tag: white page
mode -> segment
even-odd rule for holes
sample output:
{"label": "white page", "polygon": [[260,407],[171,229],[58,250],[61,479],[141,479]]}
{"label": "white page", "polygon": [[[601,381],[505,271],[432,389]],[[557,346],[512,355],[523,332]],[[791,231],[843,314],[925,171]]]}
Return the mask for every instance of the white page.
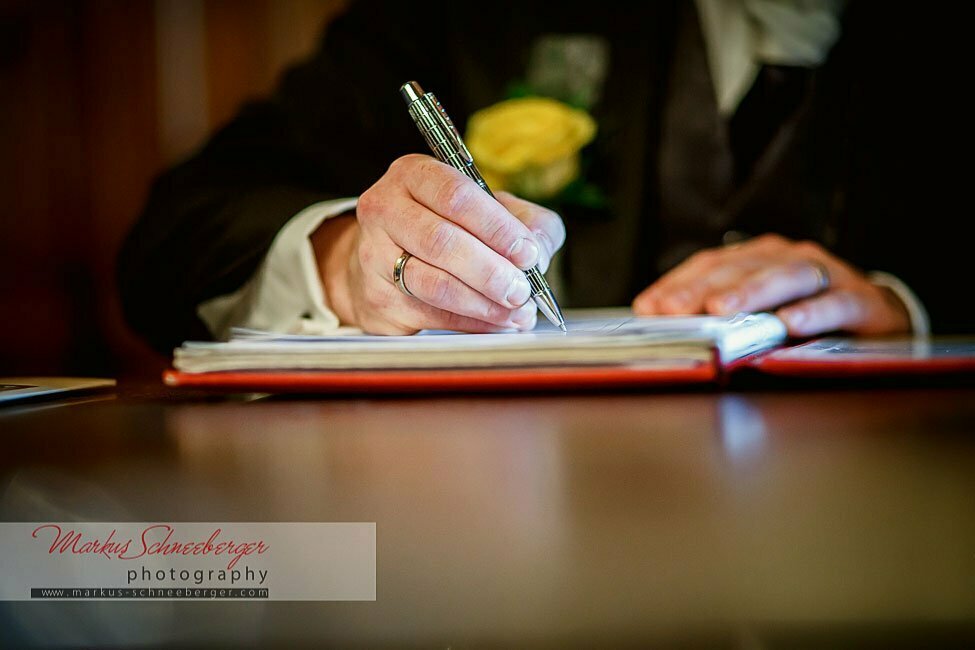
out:
{"label": "white page", "polygon": [[414,336],[345,335],[327,336],[292,335],[252,330],[235,330],[233,339],[226,343],[188,342],[183,347],[185,351],[215,349],[229,352],[235,349],[283,353],[309,351],[323,352],[332,349],[374,351],[407,349],[414,350],[489,349],[531,347],[551,347],[555,348],[595,346],[604,347],[616,344],[632,344],[635,340],[669,342],[710,341],[722,347],[731,339],[729,352],[748,346],[751,342],[764,343],[771,339],[778,344],[784,337],[784,328],[779,320],[768,314],[743,314],[732,317],[702,316],[678,317],[638,317],[631,315],[620,317],[576,317],[570,310],[566,333],[547,323],[541,324],[532,331],[483,334],[464,334],[453,332],[423,332]]}

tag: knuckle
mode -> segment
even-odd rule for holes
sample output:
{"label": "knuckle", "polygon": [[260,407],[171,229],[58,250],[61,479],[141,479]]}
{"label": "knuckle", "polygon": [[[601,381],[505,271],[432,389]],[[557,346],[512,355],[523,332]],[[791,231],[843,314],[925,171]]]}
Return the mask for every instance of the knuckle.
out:
{"label": "knuckle", "polygon": [[455,295],[452,284],[449,279],[445,274],[435,274],[425,279],[425,284],[424,291],[429,297],[431,303],[441,306],[451,304]]}
{"label": "knuckle", "polygon": [[817,242],[810,240],[802,240],[794,244],[794,250],[798,253],[810,256],[819,256],[823,251],[822,247]]}
{"label": "knuckle", "polygon": [[493,302],[488,302],[483,307],[478,317],[487,322],[504,322],[510,319],[513,311],[498,304]]}
{"label": "knuckle", "polygon": [[506,218],[499,218],[489,226],[488,230],[485,234],[486,237],[485,242],[494,248],[502,250],[507,250],[509,244],[513,243],[517,234],[517,229],[512,219]]}
{"label": "knuckle", "polygon": [[779,251],[788,245],[788,240],[776,233],[765,233],[747,241],[742,248],[753,251],[768,252]]}
{"label": "knuckle", "polygon": [[473,197],[472,188],[481,191],[478,187],[461,178],[456,178],[451,175],[446,175],[435,192],[435,201],[442,215],[453,215],[462,213],[472,208]]}
{"label": "knuckle", "polygon": [[404,166],[408,164],[405,160],[406,156],[394,159],[389,165],[387,169],[386,175],[390,175],[394,176],[399,174]]}
{"label": "knuckle", "polygon": [[430,175],[435,177],[448,173],[445,165],[430,155],[422,154],[410,154],[404,157],[407,158],[407,163],[409,167],[419,173]]}
{"label": "knuckle", "polygon": [[376,195],[380,192],[375,184],[360,195],[356,207],[356,216],[361,220],[368,221],[377,213],[381,203]]}
{"label": "knuckle", "polygon": [[717,252],[713,249],[703,249],[694,253],[686,259],[686,263],[698,265],[708,265],[714,262],[717,255]]}
{"label": "knuckle", "polygon": [[849,313],[858,311],[861,306],[861,300],[859,295],[855,292],[847,289],[836,291],[836,299],[840,307],[845,311]]}
{"label": "knuckle", "polygon": [[394,160],[388,167],[386,172],[380,180],[389,180],[395,182],[404,175],[405,169],[409,167],[409,162],[405,160],[405,156]]}
{"label": "knuckle", "polygon": [[757,238],[757,243],[767,246],[780,246],[786,243],[788,241],[783,237],[776,233],[765,233]]}
{"label": "knuckle", "polygon": [[760,297],[764,290],[766,285],[764,281],[754,279],[744,282],[735,289],[735,291],[743,302],[748,303]]}
{"label": "knuckle", "polygon": [[443,326],[447,329],[462,331],[466,331],[472,329],[469,321],[465,318],[459,315],[453,313],[449,313],[444,316],[445,325]]}
{"label": "knuckle", "polygon": [[394,160],[389,167],[389,173],[395,176],[408,172],[417,165],[422,163],[426,157],[420,154],[412,153],[400,157]]}
{"label": "knuckle", "polygon": [[506,299],[509,286],[512,284],[512,277],[508,270],[503,265],[495,264],[489,270],[484,279],[484,287],[487,295],[501,299]]}
{"label": "knuckle", "polygon": [[440,220],[431,230],[427,239],[428,252],[433,260],[443,260],[452,250],[455,244],[458,232],[456,227],[444,220]]}
{"label": "knuckle", "polygon": [[430,160],[430,156],[417,153],[409,153],[399,158],[398,160],[402,165],[409,166],[417,164],[424,164]]}
{"label": "knuckle", "polygon": [[797,257],[792,257],[786,260],[781,264],[773,268],[769,273],[777,273],[780,275],[785,276],[791,281],[804,280],[811,276],[811,264],[804,254]]}

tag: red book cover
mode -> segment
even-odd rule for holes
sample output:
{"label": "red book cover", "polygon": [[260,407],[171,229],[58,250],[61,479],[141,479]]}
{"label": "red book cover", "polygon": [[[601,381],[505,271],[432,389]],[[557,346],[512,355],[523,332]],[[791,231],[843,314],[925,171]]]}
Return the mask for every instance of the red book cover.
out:
{"label": "red book cover", "polygon": [[711,383],[719,380],[721,357],[734,358],[779,344],[785,337],[785,327],[771,315],[742,315],[726,317],[687,317],[637,318],[625,311],[614,315],[576,312],[568,334],[543,324],[530,333],[466,335],[432,332],[415,336],[381,337],[362,335],[305,336],[237,329],[229,342],[187,342],[174,352],[174,369],[166,372],[163,379],[168,386],[246,392],[389,393],[445,391],[457,392],[593,390]]}
{"label": "red book cover", "polygon": [[833,337],[818,339],[794,346],[780,348],[742,359],[726,368],[730,372],[742,367],[748,367],[766,374],[781,376],[835,378],[880,376],[898,376],[975,373],[975,339],[958,337],[930,338],[846,338]]}
{"label": "red book cover", "polygon": [[717,365],[703,361],[684,366],[641,366],[475,369],[350,371],[310,371],[290,370],[268,371],[236,371],[191,373],[169,370],[164,373],[164,381],[168,386],[225,391],[287,393],[366,393],[487,392],[524,391],[542,392],[631,388],[645,386],[662,386],[709,383],[717,379]]}

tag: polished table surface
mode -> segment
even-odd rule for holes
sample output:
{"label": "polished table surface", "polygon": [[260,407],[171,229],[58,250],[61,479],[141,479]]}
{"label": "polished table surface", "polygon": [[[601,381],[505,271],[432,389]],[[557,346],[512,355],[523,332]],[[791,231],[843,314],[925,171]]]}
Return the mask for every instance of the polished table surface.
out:
{"label": "polished table surface", "polygon": [[0,410],[2,518],[7,521],[374,521],[377,525],[377,600],[373,602],[128,602],[6,603],[0,608],[3,640],[12,643],[187,643],[461,647],[485,645],[560,646],[571,644],[619,645],[649,641],[723,647],[793,647],[797,644],[960,642],[975,638],[975,389],[961,385],[936,388],[815,389],[546,396],[457,396],[369,399],[205,399],[123,389],[119,398],[61,406]]}

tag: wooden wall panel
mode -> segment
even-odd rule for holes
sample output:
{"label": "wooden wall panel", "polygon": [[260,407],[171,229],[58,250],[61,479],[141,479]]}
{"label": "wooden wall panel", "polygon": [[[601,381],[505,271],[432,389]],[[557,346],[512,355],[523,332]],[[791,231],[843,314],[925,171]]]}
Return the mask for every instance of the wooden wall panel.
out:
{"label": "wooden wall panel", "polygon": [[241,101],[253,96],[257,96],[273,82],[273,72],[268,54],[269,39],[267,2],[256,0],[207,0],[205,13],[207,30],[206,50],[207,54],[207,89],[210,100],[209,115],[211,125],[219,126],[233,117]]}
{"label": "wooden wall panel", "polygon": [[80,263],[83,253],[65,234],[83,228],[86,220],[79,67],[75,53],[80,43],[80,10],[67,3],[51,3],[41,6],[19,3],[4,7],[0,19],[3,47],[0,51],[0,92],[3,96],[0,123],[0,198],[4,204],[0,217],[0,375],[37,368],[40,372],[56,368],[68,357],[74,319],[71,290],[72,272]]}
{"label": "wooden wall panel", "polygon": [[217,127],[233,117],[242,102],[270,92],[283,68],[306,55],[315,47],[326,24],[346,6],[343,0],[206,0],[207,50],[207,73],[211,125]]}
{"label": "wooden wall panel", "polygon": [[132,221],[142,208],[151,181],[161,164],[157,132],[156,63],[154,9],[151,3],[120,0],[97,0],[86,5],[84,32],[83,108],[90,219],[89,267],[94,279],[97,305],[97,338],[104,342],[104,354],[123,370],[131,367],[143,369],[149,360],[123,323],[115,285],[115,262],[117,251]]}
{"label": "wooden wall panel", "polygon": [[142,206],[151,179],[167,165],[190,153],[220,124],[233,117],[242,101],[269,92],[284,65],[307,53],[315,45],[324,23],[345,6],[337,0],[63,0],[6,0],[0,3],[0,194],[5,207],[0,212],[0,375],[39,373],[111,374],[133,372],[156,374],[166,360],[152,354],[122,324],[113,273],[118,245]]}

